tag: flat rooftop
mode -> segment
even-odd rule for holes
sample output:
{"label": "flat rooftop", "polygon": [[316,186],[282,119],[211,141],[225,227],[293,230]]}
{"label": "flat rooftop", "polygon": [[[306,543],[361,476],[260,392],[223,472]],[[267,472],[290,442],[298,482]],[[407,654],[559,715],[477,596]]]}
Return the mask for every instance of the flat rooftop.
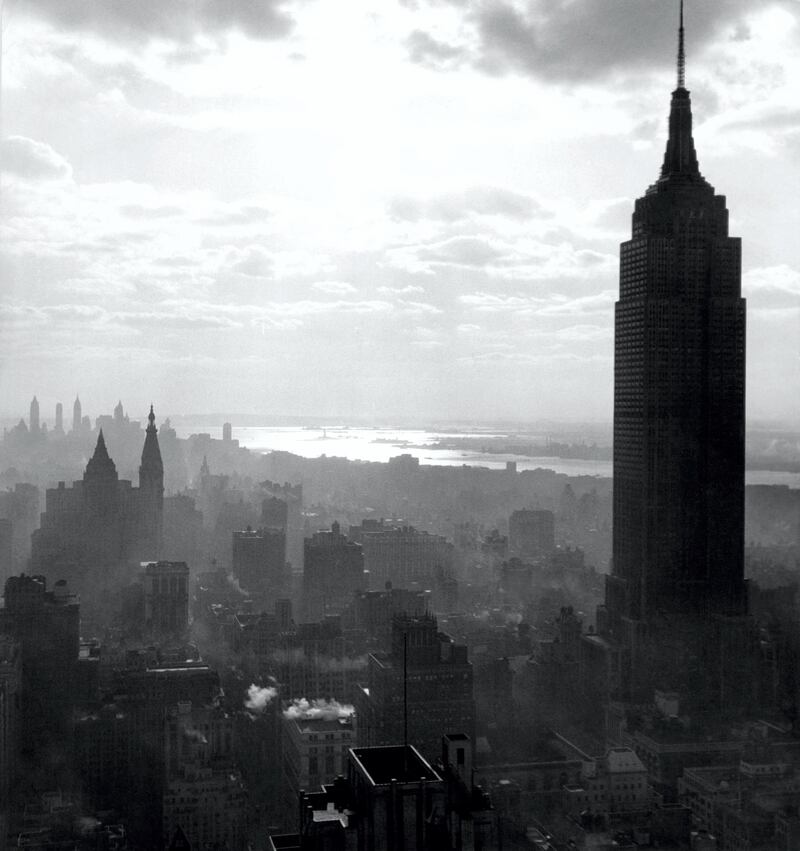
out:
{"label": "flat rooftop", "polygon": [[353,756],[368,778],[376,785],[388,785],[393,781],[400,783],[415,783],[423,779],[427,781],[442,781],[440,777],[412,745],[396,745],[394,746],[363,747],[351,749]]}

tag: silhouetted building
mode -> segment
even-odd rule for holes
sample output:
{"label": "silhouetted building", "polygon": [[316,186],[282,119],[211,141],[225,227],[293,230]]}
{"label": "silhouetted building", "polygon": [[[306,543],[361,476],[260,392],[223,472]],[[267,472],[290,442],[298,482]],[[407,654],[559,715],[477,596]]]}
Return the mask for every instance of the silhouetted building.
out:
{"label": "silhouetted building", "polygon": [[28,575],[10,577],[5,583],[4,608],[0,610],[0,631],[16,640],[21,647],[22,673],[22,743],[27,750],[45,747],[48,742],[59,741],[68,731],[74,697],[76,666],[79,653],[80,610],[77,598],[71,594],[64,580],[57,581],[52,590],[48,592],[45,577]]}
{"label": "silhouetted building", "polygon": [[51,577],[66,576],[87,602],[95,603],[103,588],[113,588],[130,581],[136,565],[143,560],[157,558],[162,545],[163,529],[163,473],[152,407],[139,470],[140,486],[134,489],[129,481],[119,479],[115,464],[108,454],[102,430],[100,431],[94,453],[88,463],[82,480],[67,489],[63,482],[46,492],[46,506],[39,529],[32,536],[31,567],[35,570]]}
{"label": "silhouetted building", "polygon": [[37,398],[34,396],[30,405],[29,428],[30,434],[33,436],[40,434],[40,410]]}
{"label": "silhouetted building", "polygon": [[357,592],[342,619],[344,624],[354,629],[363,631],[368,641],[374,644],[379,649],[389,649],[391,642],[392,623],[394,615],[403,613],[416,616],[425,614],[427,610],[427,596],[422,592],[391,587],[391,583],[387,583],[385,590],[379,591],[365,591]]}
{"label": "silhouetted building", "polygon": [[299,797],[299,834],[271,835],[268,847],[276,851],[325,851],[329,849],[358,849],[362,851],[456,851],[493,851],[500,846],[497,820],[490,798],[471,781],[472,743],[468,736],[457,733],[444,737],[440,744],[439,759],[435,768],[412,746],[358,747],[350,750],[346,774],[316,792],[301,793]]}
{"label": "silhouetted building", "polygon": [[142,578],[144,586],[144,616],[145,626],[149,631],[162,636],[178,636],[184,632],[188,625],[188,591],[189,569],[185,562],[158,561],[145,564]]}
{"label": "silhouetted building", "polygon": [[303,584],[303,595],[305,615],[307,620],[316,620],[327,614],[340,613],[348,604],[357,590],[366,590],[367,578],[364,572],[364,558],[361,545],[355,543],[342,533],[338,523],[334,521],[330,531],[319,531],[305,541]]}
{"label": "silhouetted building", "polygon": [[252,592],[271,592],[275,594],[282,593],[285,584],[286,564],[286,543],[285,532],[280,529],[263,529],[254,530],[249,527],[247,529],[233,532],[232,539],[232,568],[233,576],[244,590]]}
{"label": "silhouetted building", "polygon": [[0,581],[4,581],[14,572],[13,563],[13,529],[12,522],[7,519],[0,519]]}
{"label": "silhouetted building", "polygon": [[72,432],[76,435],[80,433],[83,429],[82,412],[82,408],[80,400],[77,395],[73,407],[73,413]]}
{"label": "silhouetted building", "polygon": [[369,656],[367,682],[358,687],[355,700],[359,743],[365,746],[382,745],[405,740],[433,759],[438,752],[442,735],[456,731],[466,731],[474,740],[475,718],[475,704],[473,696],[473,670],[467,656],[467,647],[456,644],[447,634],[439,632],[436,619],[428,614],[419,616],[397,615],[392,619],[392,647],[389,653],[376,652]]}
{"label": "silhouetted building", "polygon": [[[729,236],[726,203],[700,173],[693,139],[690,97],[684,84],[683,23],[681,18],[678,85],[672,96],[667,147],[659,178],[635,204],[632,238],[621,245],[620,292],[615,321],[614,483],[612,575],[607,579],[605,633],[623,645],[620,693],[652,693],[654,673],[669,685],[696,694],[716,689],[720,705],[728,703],[743,682],[734,673],[721,671],[721,657],[745,659],[748,650],[744,624],[721,620],[746,614],[744,571],[744,459],[745,303],[741,296],[741,240]],[[712,683],[716,676],[725,681],[727,696],[722,698],[721,683]]]}
{"label": "silhouetted building", "polygon": [[63,418],[63,406],[61,402],[57,402],[55,410],[55,421],[54,432],[59,435],[64,435]]}
{"label": "silhouetted building", "polygon": [[743,555],[744,461],[745,303],[741,296],[741,240],[728,236],[728,213],[724,200],[700,173],[692,133],[691,103],[682,75],[672,96],[668,142],[660,177],[635,204],[632,238],[621,246],[620,291],[615,323],[614,503],[613,575],[608,582],[607,603],[614,628],[620,634],[633,631],[662,613],[742,614],[745,610]]}
{"label": "silhouetted building", "polygon": [[233,717],[217,705],[196,706],[189,702],[182,702],[168,711],[165,727],[165,758],[166,780],[162,800],[163,838],[171,838],[181,831],[191,848],[224,848],[233,851],[243,851],[247,846],[247,799],[240,773],[233,763]]}
{"label": "silhouetted building", "polygon": [[8,636],[0,635],[0,848],[5,849],[9,828],[11,792],[14,787],[17,764],[17,755],[20,744],[20,728],[22,660],[20,646],[18,642]]}

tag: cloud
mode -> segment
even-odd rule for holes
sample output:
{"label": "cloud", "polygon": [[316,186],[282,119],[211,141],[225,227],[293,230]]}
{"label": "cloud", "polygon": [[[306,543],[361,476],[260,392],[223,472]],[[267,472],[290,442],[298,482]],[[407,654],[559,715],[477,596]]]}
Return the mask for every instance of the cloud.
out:
{"label": "cloud", "polygon": [[321,281],[312,284],[312,287],[318,291],[334,295],[348,295],[356,292],[356,288],[350,283],[338,281]]}
{"label": "cloud", "polygon": [[[194,43],[198,37],[218,38],[234,30],[256,39],[275,39],[284,37],[292,30],[294,22],[288,10],[292,4],[289,0],[135,0],[26,0],[25,11],[47,21],[59,29],[95,33],[111,41],[138,44],[154,41],[172,42],[185,47]],[[186,57],[185,48],[180,57]]]}
{"label": "cloud", "polygon": [[[555,81],[590,82],[615,73],[672,64],[674,52],[669,36],[677,27],[677,5],[646,0],[638,2],[609,2],[602,0],[449,0],[448,4],[460,17],[459,26],[445,40],[417,28],[407,37],[406,47],[411,62],[445,71],[466,64],[491,75],[518,73]],[[712,3],[692,4],[687,23],[690,49],[696,56],[710,40],[727,31],[733,38],[742,36],[745,15],[752,10],[752,4],[743,0],[716,0]],[[791,0],[774,1],[797,15],[797,5]],[[441,0],[428,0],[427,7],[442,6]]]}
{"label": "cloud", "polygon": [[757,268],[746,273],[744,277],[744,288],[746,292],[756,292],[763,291],[788,294],[796,296],[800,295],[800,271],[784,264],[776,266]]}
{"label": "cloud", "polygon": [[61,181],[71,179],[72,169],[66,159],[45,143],[21,136],[11,136],[3,140],[0,146],[0,163],[2,163],[2,171],[15,177],[27,181]]}
{"label": "cloud", "polygon": [[149,207],[139,204],[128,204],[120,207],[119,210],[124,216],[135,219],[149,219],[168,218],[182,215],[183,211],[180,207],[167,205]]}
{"label": "cloud", "polygon": [[468,58],[469,54],[465,48],[450,44],[436,39],[428,33],[421,30],[415,30],[406,38],[406,47],[412,62],[436,70],[447,70],[458,67]]}
{"label": "cloud", "polygon": [[502,256],[502,252],[484,239],[470,236],[460,236],[437,243],[417,248],[416,255],[418,260],[472,267],[483,267]]}
{"label": "cloud", "polygon": [[423,287],[415,285],[406,285],[401,287],[381,286],[376,290],[380,293],[390,295],[406,295],[421,294],[426,291]]}
{"label": "cloud", "polygon": [[536,216],[548,215],[537,201],[529,196],[506,189],[489,186],[478,186],[468,188],[460,192],[445,193],[428,199],[416,199],[408,197],[396,197],[389,202],[389,214],[394,220],[414,222],[424,220],[447,222],[454,222],[466,219],[472,216],[502,216],[513,220],[526,221]]}
{"label": "cloud", "polygon": [[260,246],[250,246],[244,250],[232,249],[229,256],[231,270],[240,274],[250,277],[268,277],[272,275],[274,267],[274,262],[270,253]]}
{"label": "cloud", "polygon": [[498,294],[479,292],[460,296],[459,300],[462,304],[479,312],[488,313],[515,313],[529,315],[533,314],[545,317],[580,316],[595,314],[611,314],[612,306],[616,298],[615,291],[605,290],[599,293],[577,297],[570,297],[557,293],[550,294],[546,297],[541,297],[516,294]]}

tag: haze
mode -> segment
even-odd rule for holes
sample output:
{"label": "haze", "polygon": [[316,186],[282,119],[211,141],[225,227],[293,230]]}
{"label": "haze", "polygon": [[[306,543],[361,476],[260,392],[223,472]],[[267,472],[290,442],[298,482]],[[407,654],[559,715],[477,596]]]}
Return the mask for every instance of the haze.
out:
{"label": "haze", "polygon": [[[633,201],[655,179],[662,159],[673,70],[675,4],[652,0],[504,2],[437,0],[331,3],[236,0],[197,3],[5,0],[3,37],[2,250],[0,257],[0,414],[20,416],[36,392],[45,413],[79,393],[87,411],[109,410],[120,396],[135,413],[154,401],[167,411],[339,416],[611,419],[618,242],[628,238]],[[748,300],[748,417],[798,421],[800,314],[800,213],[795,198],[800,179],[800,8],[791,0],[753,4],[738,0],[693,0],[688,7],[688,87],[692,90],[700,168],[732,210],[731,233],[744,239],[744,292]]]}

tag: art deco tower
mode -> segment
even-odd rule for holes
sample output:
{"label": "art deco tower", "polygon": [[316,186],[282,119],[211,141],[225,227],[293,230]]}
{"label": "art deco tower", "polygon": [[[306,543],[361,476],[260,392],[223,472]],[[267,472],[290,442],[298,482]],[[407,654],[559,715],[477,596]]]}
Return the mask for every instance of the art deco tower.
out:
{"label": "art deco tower", "polygon": [[700,173],[693,137],[690,95],[684,84],[684,28],[681,2],[677,88],[672,94],[667,147],[659,178],[634,205],[632,238],[621,245],[620,294],[615,316],[614,483],[613,563],[605,594],[610,630],[621,639],[684,616],[697,619],[746,613],[743,559],[745,374],[745,301],[741,297],[741,240],[729,235],[726,202]]}

